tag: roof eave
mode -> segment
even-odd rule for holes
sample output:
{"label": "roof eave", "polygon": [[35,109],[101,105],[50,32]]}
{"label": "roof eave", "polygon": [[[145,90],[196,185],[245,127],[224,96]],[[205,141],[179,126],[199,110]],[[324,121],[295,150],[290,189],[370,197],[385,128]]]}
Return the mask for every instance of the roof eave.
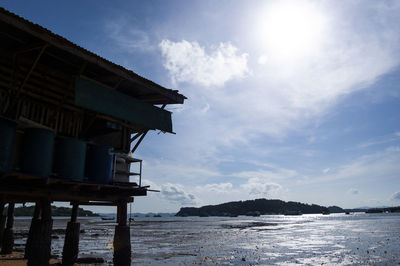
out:
{"label": "roof eave", "polygon": [[176,91],[165,88],[147,79],[140,76],[132,71],[125,68],[103,58],[75,44],[61,36],[56,34],[45,28],[37,24],[31,22],[0,7],[0,14],[1,12],[0,20],[32,35],[53,46],[77,56],[91,63],[99,66],[122,78],[138,84],[152,91],[160,94],[167,98],[168,100],[167,104],[183,104],[186,97]]}

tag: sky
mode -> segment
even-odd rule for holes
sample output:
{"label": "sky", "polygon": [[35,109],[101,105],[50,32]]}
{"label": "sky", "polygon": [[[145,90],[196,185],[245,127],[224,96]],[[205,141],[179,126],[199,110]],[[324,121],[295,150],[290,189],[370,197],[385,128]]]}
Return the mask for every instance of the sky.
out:
{"label": "sky", "polygon": [[[170,89],[177,89],[188,98],[183,105],[171,105],[166,108],[172,112],[175,135],[154,131],[148,134],[134,155],[144,160],[142,182],[161,192],[135,198],[134,212],[175,212],[185,206],[197,206],[257,198],[278,199],[346,208],[400,205],[400,15],[400,1],[271,1],[220,0],[166,1],[29,1],[1,0],[0,6],[45,27],[79,45]],[[96,211],[109,211],[97,207]]]}

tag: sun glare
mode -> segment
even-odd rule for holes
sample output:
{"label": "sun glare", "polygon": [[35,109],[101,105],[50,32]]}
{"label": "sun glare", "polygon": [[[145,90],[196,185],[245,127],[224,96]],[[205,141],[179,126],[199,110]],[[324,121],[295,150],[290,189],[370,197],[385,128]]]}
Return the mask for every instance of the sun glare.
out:
{"label": "sun glare", "polygon": [[298,1],[287,4],[278,4],[267,9],[262,15],[258,24],[257,34],[261,45],[265,49],[269,57],[274,57],[279,60],[292,59],[309,54],[317,49],[322,40],[323,33],[325,26],[325,20],[323,14],[316,8],[312,5]]}

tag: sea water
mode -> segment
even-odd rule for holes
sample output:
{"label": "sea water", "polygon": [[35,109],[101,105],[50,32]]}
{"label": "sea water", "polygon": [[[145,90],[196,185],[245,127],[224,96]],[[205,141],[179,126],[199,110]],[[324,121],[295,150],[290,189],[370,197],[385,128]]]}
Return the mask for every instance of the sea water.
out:
{"label": "sea water", "polygon": [[[159,217],[137,218],[131,224],[132,265],[193,265],[197,264],[208,265],[292,265],[296,264],[323,265],[400,265],[400,214],[372,214],[356,213],[348,215],[343,214],[294,216],[272,215],[256,217]],[[114,222],[103,221],[99,218],[80,218],[82,232],[80,236],[80,257],[103,257],[108,264],[112,262]],[[64,237],[63,230],[68,220],[64,218],[54,218],[54,231],[52,243],[52,254],[61,258]],[[29,227],[29,219],[16,218],[16,248],[22,250]]]}

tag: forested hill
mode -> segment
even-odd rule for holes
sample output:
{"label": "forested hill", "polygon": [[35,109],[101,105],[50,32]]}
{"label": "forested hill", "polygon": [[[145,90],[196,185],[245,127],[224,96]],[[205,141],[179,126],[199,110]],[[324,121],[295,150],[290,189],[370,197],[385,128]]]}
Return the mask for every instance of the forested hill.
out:
{"label": "forested hill", "polygon": [[[72,208],[51,206],[52,216],[70,216],[72,211]],[[27,206],[23,207],[19,207],[15,208],[14,215],[17,216],[32,216],[34,211],[34,206]],[[99,215],[90,211],[82,209],[83,208],[78,208],[78,216],[82,217],[89,216],[99,216]],[[5,210],[5,213],[7,213],[7,210]]]}
{"label": "forested hill", "polygon": [[[192,207],[185,207],[180,209],[176,216],[227,216],[248,215],[252,213],[258,212],[262,215],[269,214],[284,214],[291,211],[300,211],[304,214],[314,214],[326,212],[330,212],[328,208],[314,204],[311,205],[292,201],[287,202],[279,200],[255,199],[257,200],[252,200],[232,202],[225,203],[217,205],[209,205],[198,208]],[[342,212],[344,212],[342,208]]]}

